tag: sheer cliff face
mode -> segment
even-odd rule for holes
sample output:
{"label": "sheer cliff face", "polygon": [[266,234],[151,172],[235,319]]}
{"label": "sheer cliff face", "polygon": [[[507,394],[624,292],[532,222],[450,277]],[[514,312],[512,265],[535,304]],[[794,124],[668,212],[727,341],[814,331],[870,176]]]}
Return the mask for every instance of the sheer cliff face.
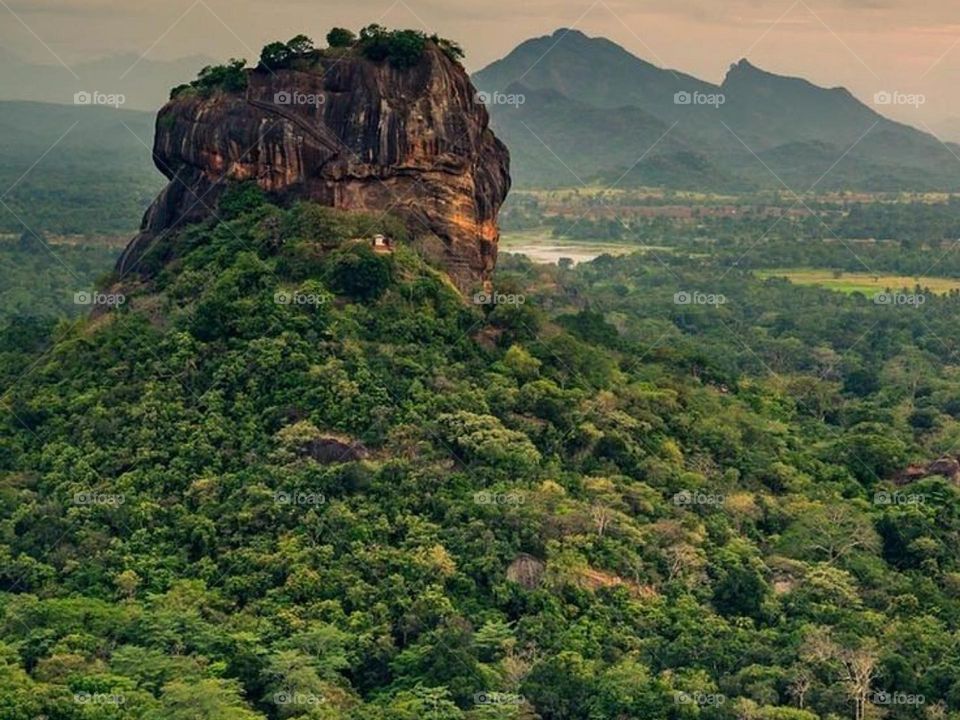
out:
{"label": "sheer cliff face", "polygon": [[496,216],[509,188],[509,154],[488,127],[488,116],[465,72],[430,43],[419,65],[403,70],[357,57],[327,58],[314,70],[251,71],[246,92],[180,96],[164,106],[158,117],[154,153],[155,163],[171,182],[147,211],[140,234],[131,242],[117,265],[122,274],[135,272],[142,253],[155,244],[164,242],[171,228],[214,214],[218,197],[229,180],[253,180],[274,196],[307,199],[338,208],[393,214],[402,217],[428,254],[443,265],[464,291],[488,281],[495,265],[499,235]]}

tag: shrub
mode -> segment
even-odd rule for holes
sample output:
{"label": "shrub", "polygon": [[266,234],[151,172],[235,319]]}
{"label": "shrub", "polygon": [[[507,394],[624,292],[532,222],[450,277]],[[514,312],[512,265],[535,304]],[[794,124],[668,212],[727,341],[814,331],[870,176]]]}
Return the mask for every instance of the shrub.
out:
{"label": "shrub", "polygon": [[333,48],[337,48],[348,47],[352,45],[356,42],[356,35],[348,29],[335,27],[327,34],[326,39],[328,45]]}
{"label": "shrub", "polygon": [[461,46],[457,43],[446,38],[442,38],[433,33],[429,39],[434,43],[446,54],[448,58],[457,63],[464,58],[465,54]]}
{"label": "shrub", "polygon": [[420,31],[412,30],[399,30],[389,31],[380,25],[372,24],[362,29],[360,33],[360,47],[364,56],[376,62],[388,61],[395,68],[407,68],[416,65],[422,57],[427,41],[426,35]]}
{"label": "shrub", "polygon": [[339,294],[343,294],[357,300],[372,300],[381,296],[389,286],[392,280],[392,263],[388,257],[379,256],[366,246],[357,245],[334,253],[327,267],[327,283]]}
{"label": "shrub", "polygon": [[278,41],[267,44],[262,50],[259,63],[259,67],[269,70],[281,69],[285,67],[289,64],[291,57],[291,53],[289,47],[283,42]]}
{"label": "shrub", "polygon": [[297,57],[304,57],[310,54],[314,51],[314,45],[312,39],[303,34],[299,34],[287,42],[287,47],[291,54]]}
{"label": "shrub", "polygon": [[229,185],[221,197],[218,204],[218,213],[221,220],[230,220],[257,208],[263,205],[266,201],[266,197],[262,189],[253,181],[246,181]]}
{"label": "shrub", "polygon": [[268,44],[262,49],[258,68],[270,71],[289,68],[298,60],[303,60],[314,56],[316,52],[312,39],[305,35],[300,34],[286,42],[276,41]]}
{"label": "shrub", "polygon": [[193,89],[207,95],[218,89],[224,90],[228,92],[241,92],[247,88],[246,60],[242,59],[232,58],[225,65],[205,66],[199,73],[197,79],[190,83],[178,86],[171,91],[171,100],[187,91]]}

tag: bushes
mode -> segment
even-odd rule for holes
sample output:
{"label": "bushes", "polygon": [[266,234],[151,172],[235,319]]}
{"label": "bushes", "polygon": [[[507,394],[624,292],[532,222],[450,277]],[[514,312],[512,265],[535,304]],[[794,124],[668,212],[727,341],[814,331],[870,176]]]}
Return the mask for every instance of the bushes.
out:
{"label": "bushes", "polygon": [[255,181],[246,181],[239,183],[231,184],[221,197],[218,204],[219,218],[223,220],[232,220],[263,205],[266,201],[265,194]]}
{"label": "bushes", "polygon": [[381,25],[371,24],[360,31],[359,45],[362,53],[367,58],[376,62],[388,61],[391,66],[398,68],[407,68],[417,64],[421,58],[425,49],[427,40],[426,35],[420,31],[410,30],[399,30],[389,31]]}
{"label": "bushes", "polygon": [[428,38],[424,33],[414,30],[397,30],[389,31],[380,25],[372,24],[362,29],[360,33],[359,45],[364,56],[377,62],[388,61],[393,67],[400,68],[412,67],[420,61],[428,41],[436,44],[453,62],[459,62],[465,55],[460,45],[435,34]]}
{"label": "bushes", "polygon": [[227,64],[214,66],[205,66],[198,75],[197,79],[188,84],[178,86],[171,91],[171,100],[187,91],[193,89],[204,95],[208,95],[218,89],[228,92],[241,92],[247,88],[246,59],[232,58]]}
{"label": "bushes", "polygon": [[348,29],[335,27],[327,34],[326,38],[328,45],[332,48],[340,48],[352,46],[356,41],[356,35]]}
{"label": "bushes", "polygon": [[377,255],[370,247],[360,245],[351,247],[335,253],[331,258],[327,266],[326,278],[333,291],[358,300],[372,300],[380,297],[392,281],[392,270],[390,258]]}
{"label": "bushes", "polygon": [[312,39],[305,35],[299,34],[287,42],[276,41],[268,44],[262,49],[258,67],[260,69],[271,71],[290,68],[298,61],[312,61],[317,55]]}
{"label": "bushes", "polygon": [[[428,37],[418,30],[389,30],[377,24],[371,24],[361,30],[358,38],[350,29],[334,28],[325,37],[331,49],[343,49],[357,47],[363,56],[376,62],[386,61],[398,69],[413,67],[421,60],[428,41],[435,43],[452,61],[459,62],[465,54],[459,44],[435,35]],[[171,90],[170,99],[174,99],[189,91],[197,91],[206,96],[218,89],[230,92],[240,92],[247,88],[246,60],[234,58],[222,65],[203,67],[195,81],[177,86]],[[257,69],[269,72],[298,67],[305,69],[322,55],[322,50],[316,49],[312,39],[301,33],[287,42],[277,41],[267,44],[262,49]]]}

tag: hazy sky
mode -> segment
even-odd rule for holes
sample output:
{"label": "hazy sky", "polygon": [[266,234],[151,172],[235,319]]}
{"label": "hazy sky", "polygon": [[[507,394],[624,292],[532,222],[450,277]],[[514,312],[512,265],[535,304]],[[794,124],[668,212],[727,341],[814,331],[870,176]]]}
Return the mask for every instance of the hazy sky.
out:
{"label": "hazy sky", "polygon": [[755,64],[773,72],[803,76],[823,86],[844,85],[867,103],[881,90],[924,96],[924,105],[877,108],[887,114],[920,125],[960,116],[960,4],[955,0],[485,0],[481,2],[441,0],[0,0],[0,41],[3,47],[33,61],[71,64],[120,51],[162,60],[203,53],[219,59],[237,55],[253,60],[264,43],[303,32],[320,40],[331,26],[359,27],[374,21],[390,26],[420,27],[460,41],[467,52],[467,66],[472,71],[501,56],[527,37],[548,34],[558,27],[576,27],[591,35],[604,35],[651,62],[680,69],[709,80],[720,81],[730,63],[746,56]]}

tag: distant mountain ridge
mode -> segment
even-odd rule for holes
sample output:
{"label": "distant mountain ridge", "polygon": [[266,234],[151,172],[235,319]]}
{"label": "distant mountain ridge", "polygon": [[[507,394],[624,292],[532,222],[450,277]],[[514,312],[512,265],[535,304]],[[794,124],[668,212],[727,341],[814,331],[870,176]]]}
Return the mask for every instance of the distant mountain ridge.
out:
{"label": "distant mountain ridge", "polygon": [[58,64],[36,64],[24,61],[13,53],[0,49],[0,100],[31,101],[72,105],[75,92],[122,94],[125,100],[123,108],[155,112],[168,100],[170,88],[194,78],[199,67],[216,63],[212,59],[200,55],[169,61],[159,61],[133,54],[115,55],[72,65],[70,70]]}
{"label": "distant mountain ridge", "polygon": [[[498,91],[526,98],[522,104],[488,103],[494,128],[512,150],[515,181],[521,186],[563,186],[576,176],[586,181],[622,177],[621,185],[651,184],[690,189],[710,187],[720,190],[787,186],[799,192],[814,186],[818,189],[903,190],[960,190],[960,164],[935,136],[882,116],[841,87],[822,88],[804,79],[779,75],[758,68],[744,58],[732,65],[720,86],[676,70],[659,68],[605,38],[592,38],[577,30],[559,29],[550,35],[531,39],[472,76],[477,88],[491,96]],[[673,173],[670,156],[697,160],[678,164]]]}

